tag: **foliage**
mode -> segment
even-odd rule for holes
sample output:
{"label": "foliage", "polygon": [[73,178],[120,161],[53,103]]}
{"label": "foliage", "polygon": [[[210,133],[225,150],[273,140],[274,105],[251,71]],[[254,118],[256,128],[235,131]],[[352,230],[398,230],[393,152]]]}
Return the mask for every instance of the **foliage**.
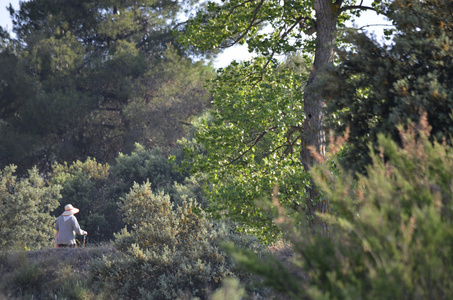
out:
{"label": "foliage", "polygon": [[189,176],[191,177],[186,177],[182,183],[175,182],[169,192],[170,197],[172,202],[175,206],[181,206],[185,198],[195,200],[202,209],[208,209],[209,203],[203,191],[203,187],[206,178],[201,177]]}
{"label": "foliage", "polygon": [[382,44],[361,34],[348,33],[347,40],[352,46],[342,48],[339,52],[340,64],[326,72],[322,81],[314,88],[322,92],[327,101],[328,115],[333,116],[329,124],[341,135],[347,126],[350,131],[350,149],[345,153],[348,167],[356,171],[364,171],[364,166],[370,162],[367,145],[371,142],[376,146],[378,133],[390,134],[395,140],[399,139],[397,124],[407,124],[411,121],[417,122],[420,117],[420,110],[427,112],[429,122],[433,128],[431,138],[441,142],[445,138],[450,144],[453,130],[453,121],[450,116],[453,106],[453,95],[451,88],[453,81],[453,61],[452,56],[453,42],[453,16],[449,13],[453,8],[452,2],[447,0],[434,0],[432,1],[396,1],[389,7],[387,15],[395,27],[392,43]]}
{"label": "foliage", "polygon": [[182,204],[185,198],[189,197],[201,201],[204,208],[208,205],[201,190],[202,178],[186,177],[174,166],[176,162],[169,162],[160,149],[145,150],[143,146],[136,144],[136,149],[129,155],[119,153],[116,164],[111,167],[107,164],[98,163],[95,159],[89,158],[84,161],[76,161],[72,163],[55,164],[47,182],[51,185],[62,185],[61,193],[62,197],[58,209],[53,212],[56,217],[64,211],[64,206],[69,203],[80,209],[77,217],[82,228],[89,232],[89,237],[92,242],[98,242],[110,240],[114,233],[122,229],[124,224],[121,220],[118,204],[121,200],[133,186],[135,182],[140,184],[149,181],[153,191],[164,191],[170,195],[173,203]]}
{"label": "foliage", "polygon": [[0,170],[0,205],[2,208],[0,212],[0,249],[37,249],[51,246],[54,237],[53,226],[55,219],[51,216],[51,212],[58,206],[58,201],[61,197],[60,192],[61,187],[57,185],[50,187],[45,184],[44,180],[40,177],[36,168],[29,170],[28,177],[19,179],[14,175],[16,167],[12,165]]}
{"label": "foliage", "polygon": [[180,56],[171,44],[163,53],[161,60],[153,62],[153,67],[145,74],[143,80],[146,84],[147,88],[146,94],[142,97],[138,97],[129,102],[124,109],[124,113],[129,122],[130,129],[128,139],[135,143],[139,143],[147,148],[153,148],[158,147],[164,150],[175,148],[177,140],[185,136],[190,128],[189,120],[207,107],[211,97],[205,82],[214,76],[212,68],[206,66],[204,61],[193,62],[190,58]]}
{"label": "foliage", "polygon": [[[229,47],[234,45],[247,43],[249,52],[255,52],[267,56],[296,52],[303,48],[305,53],[314,52],[315,44],[314,27],[316,23],[314,1],[291,1],[283,3],[278,1],[250,1],[232,0],[219,2],[208,2],[206,6],[197,11],[196,16],[189,20],[185,27],[180,30],[184,33],[180,38],[184,42],[204,50]],[[340,14],[336,17],[339,24],[344,24],[351,16],[340,10],[341,6],[351,6],[355,1],[335,2],[329,9],[336,10]],[[375,7],[382,1],[375,1]],[[356,10],[355,15],[360,14]]]}
{"label": "foliage", "polygon": [[29,293],[36,293],[40,292],[40,290],[43,284],[45,279],[43,270],[38,267],[37,265],[32,263],[32,264],[25,265],[21,268],[17,270],[14,275],[14,282],[22,292]]}
{"label": "foliage", "polygon": [[[213,92],[217,101],[213,127],[202,129],[202,143],[208,143],[206,164],[202,164],[213,178],[212,196],[220,215],[224,214],[247,223],[266,240],[273,240],[278,232],[268,214],[257,208],[254,202],[257,198],[266,198],[277,181],[282,182],[283,202],[285,207],[295,210],[306,210],[313,226],[314,210],[327,210],[317,191],[303,170],[307,171],[313,165],[314,159],[309,149],[312,145],[320,155],[324,157],[326,145],[324,105],[325,101],[315,89],[306,89],[318,81],[318,72],[326,65],[334,63],[334,48],[337,41],[336,28],[344,26],[344,21],[366,9],[380,10],[385,1],[375,0],[370,7],[360,4],[354,5],[356,1],[336,1],[324,0],[294,1],[230,0],[218,2],[209,2],[181,30],[180,40],[204,50],[227,47],[247,43],[249,51],[257,54],[258,58],[239,66],[235,61],[226,71],[221,70]],[[286,55],[296,57],[300,54],[304,59],[295,64],[306,66],[308,61],[312,67],[304,69],[301,77],[301,72],[276,71],[276,55]],[[259,148],[263,153],[254,153]],[[290,63],[287,68],[293,68]]]}
{"label": "foliage", "polygon": [[212,103],[211,121],[206,120],[198,128],[194,142],[186,142],[186,152],[191,160],[191,172],[206,172],[209,184],[205,190],[207,198],[213,203],[211,207],[219,216],[231,218],[244,224],[247,231],[257,233],[263,241],[272,241],[279,234],[267,209],[257,207],[255,200],[268,198],[276,182],[282,182],[282,201],[287,208],[295,208],[303,205],[304,189],[308,182],[308,177],[301,171],[302,167],[299,160],[300,140],[303,118],[303,108],[301,82],[306,73],[303,64],[303,59],[294,57],[294,63],[280,63],[273,61],[262,72],[262,65],[270,63],[259,57],[253,63],[233,64],[224,70],[219,71],[219,76],[214,81],[214,99]]}
{"label": "foliage", "polygon": [[85,248],[67,249],[52,248],[35,251],[13,251],[1,252],[0,269],[0,275],[2,279],[0,283],[0,298],[5,299],[61,299],[76,300],[105,299],[102,294],[95,294],[88,282],[87,271],[88,264],[90,260],[101,260],[102,254],[111,253],[112,249],[103,246],[94,248],[89,247]]}
{"label": "foliage", "polygon": [[245,252],[235,253],[250,267],[265,276],[271,286],[287,276],[287,285],[280,285],[295,299],[450,299],[453,295],[453,286],[450,279],[453,265],[453,216],[452,191],[453,149],[449,145],[430,142],[426,114],[419,127],[410,126],[408,130],[399,127],[403,146],[399,147],[390,137],[378,136],[380,152],[370,151],[372,165],[367,167],[368,176],[359,175],[355,185],[350,174],[343,171],[335,177],[325,165],[318,165],[313,173],[317,184],[341,214],[332,214],[323,218],[331,222],[333,228],[331,236],[313,236],[295,227],[291,220],[281,218],[281,223],[292,242],[296,264],[307,278],[299,280],[279,265],[266,272],[269,264],[263,265]]}
{"label": "foliage", "polygon": [[117,203],[119,199],[110,197],[108,191],[112,183],[109,177],[110,173],[110,166],[107,164],[99,164],[96,159],[88,158],[84,161],[76,161],[69,165],[66,163],[53,165],[53,170],[48,180],[49,184],[53,185],[57,184],[62,186],[61,193],[62,197],[58,208],[54,213],[56,217],[64,211],[65,204],[71,204],[80,209],[77,217],[81,227],[85,230],[89,232],[91,241],[104,241],[113,237],[113,233],[119,230],[123,226],[118,221],[119,217]]}
{"label": "foliage", "polygon": [[182,182],[184,178],[183,174],[174,169],[172,164],[164,155],[161,149],[157,148],[151,149],[145,149],[145,147],[137,143],[135,146],[135,150],[129,155],[120,153],[116,159],[116,165],[112,169],[112,173],[119,181],[116,187],[121,197],[130,190],[135,183],[141,184],[149,180],[153,191],[163,190],[168,192],[171,188],[174,182]]}
{"label": "foliage", "polygon": [[[182,3],[178,1],[162,1],[146,0],[139,3],[132,1],[95,1],[81,0],[75,4],[71,1],[29,0],[20,3],[20,9],[16,11],[10,6],[15,39],[2,32],[0,48],[1,77],[0,94],[0,167],[13,163],[19,166],[19,173],[23,174],[34,165],[44,172],[49,172],[54,162],[84,160],[88,157],[94,157],[101,162],[113,162],[118,152],[131,152],[135,142],[145,143],[154,140],[146,146],[162,146],[169,147],[184,134],[183,122],[201,110],[207,103],[207,94],[202,83],[211,69],[201,62],[195,63],[185,55],[172,34],[171,28],[182,9]],[[141,113],[140,107],[145,107],[145,114]]]}
{"label": "foliage", "polygon": [[232,267],[231,263],[219,247],[217,240],[221,238],[226,238],[225,232],[215,226],[207,219],[203,210],[189,198],[174,210],[169,196],[161,193],[153,193],[150,182],[140,185],[136,183],[125,198],[122,207],[125,222],[130,226],[130,230],[125,229],[116,235],[115,246],[121,252],[115,257],[110,257],[92,265],[91,272],[94,281],[102,290],[111,292],[112,297],[142,299],[175,299],[179,296],[186,295],[206,299],[211,290],[219,286],[225,276],[232,275]]}
{"label": "foliage", "polygon": [[67,178],[73,178],[80,173],[84,173],[87,177],[92,178],[95,180],[105,180],[108,176],[108,174],[110,167],[108,164],[100,164],[96,162],[96,159],[88,158],[84,163],[78,160],[69,165],[65,162],[64,164],[55,164],[53,168],[53,173],[51,179],[52,183],[64,184]]}
{"label": "foliage", "polygon": [[210,299],[213,300],[238,300],[243,299],[244,293],[245,295],[245,290],[241,287],[239,281],[236,279],[230,278],[228,278],[224,280],[221,288],[217,289]]}

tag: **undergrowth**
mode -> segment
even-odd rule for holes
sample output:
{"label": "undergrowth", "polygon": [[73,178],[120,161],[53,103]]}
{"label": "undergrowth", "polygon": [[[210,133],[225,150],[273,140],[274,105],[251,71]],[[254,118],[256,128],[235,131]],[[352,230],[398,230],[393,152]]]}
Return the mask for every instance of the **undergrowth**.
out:
{"label": "undergrowth", "polygon": [[58,248],[35,251],[4,251],[0,253],[0,299],[57,299],[80,300],[105,299],[101,294],[95,294],[92,290],[87,278],[88,266],[91,260],[99,259],[105,254],[112,251],[111,246],[103,246],[99,247],[92,247],[69,249],[58,249]]}

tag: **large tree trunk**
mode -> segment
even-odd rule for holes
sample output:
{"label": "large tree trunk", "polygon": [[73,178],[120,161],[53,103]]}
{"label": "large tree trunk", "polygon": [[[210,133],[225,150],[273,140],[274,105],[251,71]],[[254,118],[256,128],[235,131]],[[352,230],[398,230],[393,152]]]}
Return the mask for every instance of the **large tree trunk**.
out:
{"label": "large tree trunk", "polygon": [[[316,23],[317,45],[315,53],[315,59],[308,82],[305,89],[304,100],[304,107],[306,114],[306,118],[304,122],[303,146],[300,154],[302,163],[306,171],[309,170],[314,163],[314,158],[309,148],[311,145],[324,159],[326,147],[325,126],[325,118],[323,110],[325,105],[324,101],[312,88],[318,77],[319,70],[325,65],[333,63],[334,53],[336,22],[336,5],[328,0],[315,0],[314,5],[316,13]],[[329,204],[326,199],[315,200],[319,198],[317,188],[313,186],[309,192],[309,197],[307,205],[309,215],[313,216],[315,211],[326,213],[330,210]],[[324,232],[328,234],[329,228],[324,222],[320,222],[316,217],[310,224],[313,226],[322,225]]]}

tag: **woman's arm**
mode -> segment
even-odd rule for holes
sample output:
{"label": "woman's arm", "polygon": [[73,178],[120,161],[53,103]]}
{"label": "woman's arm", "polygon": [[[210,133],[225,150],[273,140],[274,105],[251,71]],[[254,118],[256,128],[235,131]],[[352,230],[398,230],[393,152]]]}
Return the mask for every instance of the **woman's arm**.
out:
{"label": "woman's arm", "polygon": [[77,234],[82,235],[86,235],[87,233],[87,232],[81,229],[78,222],[76,217],[74,215],[73,221],[74,219],[74,230]]}

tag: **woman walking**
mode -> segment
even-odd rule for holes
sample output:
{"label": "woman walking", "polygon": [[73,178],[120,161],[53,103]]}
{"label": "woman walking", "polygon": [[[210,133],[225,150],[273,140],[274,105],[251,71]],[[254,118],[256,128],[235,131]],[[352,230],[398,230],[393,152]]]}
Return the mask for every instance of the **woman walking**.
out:
{"label": "woman walking", "polygon": [[55,228],[57,232],[56,237],[56,241],[57,247],[76,247],[75,233],[82,235],[87,235],[87,232],[81,229],[77,220],[77,218],[73,215],[79,212],[79,209],[73,207],[70,203],[65,206],[65,210],[62,215],[59,216],[55,224]]}

